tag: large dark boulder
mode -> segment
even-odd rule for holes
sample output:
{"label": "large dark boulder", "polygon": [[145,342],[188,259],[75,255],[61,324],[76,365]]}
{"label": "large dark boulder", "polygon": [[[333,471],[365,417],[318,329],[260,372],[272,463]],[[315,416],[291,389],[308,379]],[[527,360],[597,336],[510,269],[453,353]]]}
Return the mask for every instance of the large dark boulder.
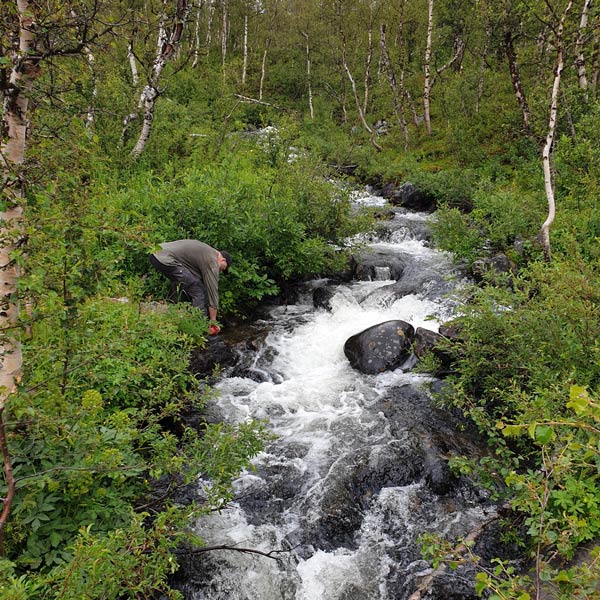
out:
{"label": "large dark boulder", "polygon": [[429,212],[435,210],[436,206],[435,198],[419,189],[413,183],[406,182],[391,193],[389,200],[393,205],[400,206],[411,210]]}
{"label": "large dark boulder", "polygon": [[402,257],[391,251],[381,250],[377,251],[370,249],[352,257],[353,279],[361,281],[393,280],[397,281],[402,278],[404,272],[406,267],[406,260]]}
{"label": "large dark boulder", "polygon": [[371,327],[349,338],[344,345],[344,352],[352,367],[364,373],[373,374],[397,368],[411,356],[411,346],[414,335],[414,328],[407,322],[400,320],[391,320]]}

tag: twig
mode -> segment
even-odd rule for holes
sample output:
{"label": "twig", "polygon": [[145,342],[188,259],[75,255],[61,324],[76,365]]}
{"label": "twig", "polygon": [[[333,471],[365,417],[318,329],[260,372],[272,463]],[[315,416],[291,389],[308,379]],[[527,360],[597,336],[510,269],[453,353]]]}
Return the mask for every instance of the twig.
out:
{"label": "twig", "polygon": [[192,555],[220,550],[225,550],[241,552],[242,553],[255,554],[276,560],[278,560],[278,557],[273,555],[278,554],[289,553],[291,550],[272,550],[268,552],[264,552],[256,549],[241,547],[231,546],[223,544],[221,545],[210,546],[186,550],[175,550],[174,553],[180,555]]}
{"label": "twig", "polygon": [[287,111],[290,109],[285,108],[260,100],[245,96],[238,94],[233,95],[238,98],[244,102],[254,103],[262,105],[272,107],[278,110]]}

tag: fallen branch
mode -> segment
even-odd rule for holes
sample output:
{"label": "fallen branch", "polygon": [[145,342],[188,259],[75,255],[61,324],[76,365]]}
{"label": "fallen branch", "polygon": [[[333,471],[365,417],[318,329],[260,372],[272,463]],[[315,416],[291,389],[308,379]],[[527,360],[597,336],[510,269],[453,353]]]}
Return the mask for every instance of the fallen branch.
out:
{"label": "fallen branch", "polygon": [[287,111],[290,109],[285,108],[260,100],[238,94],[233,95],[238,98],[243,102],[254,103],[262,105],[272,107],[278,110]]}
{"label": "fallen branch", "polygon": [[241,552],[242,553],[255,554],[275,560],[278,560],[278,557],[273,555],[287,553],[291,550],[272,550],[268,552],[264,552],[256,549],[224,545],[216,545],[214,546],[209,546],[186,550],[175,550],[174,553],[180,555],[192,555],[220,550],[225,550]]}

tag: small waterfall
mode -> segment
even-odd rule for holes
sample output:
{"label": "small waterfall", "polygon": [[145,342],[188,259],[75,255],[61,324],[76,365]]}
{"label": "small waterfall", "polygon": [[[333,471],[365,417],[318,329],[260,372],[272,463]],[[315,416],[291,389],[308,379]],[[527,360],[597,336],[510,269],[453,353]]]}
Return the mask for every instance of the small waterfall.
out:
{"label": "small waterfall", "polygon": [[[219,396],[212,408],[221,419],[237,423],[251,418],[268,420],[277,438],[254,462],[254,469],[242,474],[236,484],[236,502],[228,509],[201,519],[195,526],[210,546],[224,544],[272,553],[272,557],[224,551],[201,555],[184,567],[186,580],[181,587],[187,600],[407,600],[431,570],[420,554],[417,540],[420,534],[435,531],[453,538],[466,535],[497,510],[485,493],[457,479],[448,490],[441,472],[446,464],[439,456],[456,451],[478,453],[470,434],[461,434],[448,417],[433,406],[423,388],[432,378],[409,371],[410,365],[376,375],[364,375],[353,370],[344,356],[343,344],[352,335],[385,320],[398,319],[435,331],[452,314],[451,292],[462,280],[448,256],[429,247],[427,229],[428,215],[397,210],[371,249],[401,260],[405,270],[400,281],[391,281],[391,267],[377,265],[374,278],[334,286],[329,304],[332,310],[314,309],[310,286],[304,300],[294,305],[272,307],[267,319],[270,331],[261,350],[251,357],[252,378],[229,371],[217,385]],[[451,598],[476,598],[462,571],[455,580],[437,582],[437,591],[426,598],[447,598],[465,588],[464,595]],[[383,206],[384,199],[367,194],[355,196],[355,202]]]}

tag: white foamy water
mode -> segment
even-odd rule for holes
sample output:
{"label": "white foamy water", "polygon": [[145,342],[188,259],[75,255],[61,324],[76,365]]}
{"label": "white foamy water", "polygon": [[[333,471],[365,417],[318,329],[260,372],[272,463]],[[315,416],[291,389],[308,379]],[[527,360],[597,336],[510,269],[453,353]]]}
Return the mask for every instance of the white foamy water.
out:
{"label": "white foamy water", "polygon": [[[188,588],[186,597],[195,600],[388,600],[405,598],[418,574],[429,568],[414,549],[417,532],[433,530],[462,533],[484,516],[479,506],[457,508],[429,493],[421,481],[400,485],[373,486],[373,491],[359,478],[355,484],[366,488],[363,504],[356,510],[356,499],[338,507],[336,495],[345,494],[358,464],[365,472],[364,481],[370,481],[369,465],[383,477],[397,462],[396,455],[403,456],[403,447],[416,444],[384,415],[378,403],[390,388],[403,384],[417,385],[430,378],[401,370],[366,376],[352,369],[342,351],[347,338],[369,327],[385,321],[399,319],[434,331],[450,315],[450,301],[432,294],[426,277],[420,291],[397,298],[386,290],[396,282],[385,280],[357,282],[337,286],[330,301],[331,311],[313,308],[311,299],[295,306],[273,308],[269,320],[271,330],[265,342],[273,358],[254,367],[269,379],[261,382],[241,377],[224,378],[217,386],[219,415],[231,422],[265,418],[278,439],[254,461],[255,470],[242,475],[237,483],[238,501],[226,510],[202,519],[196,526],[209,545],[226,544],[263,551],[285,550],[276,561],[261,556],[223,552],[203,566],[205,584]],[[453,271],[449,257],[430,248],[427,243],[403,234],[398,242],[376,243],[373,247],[409,256],[420,271],[434,268],[447,275]],[[427,215],[402,215],[405,221],[424,222]],[[368,204],[377,201],[367,195],[360,200]]]}

